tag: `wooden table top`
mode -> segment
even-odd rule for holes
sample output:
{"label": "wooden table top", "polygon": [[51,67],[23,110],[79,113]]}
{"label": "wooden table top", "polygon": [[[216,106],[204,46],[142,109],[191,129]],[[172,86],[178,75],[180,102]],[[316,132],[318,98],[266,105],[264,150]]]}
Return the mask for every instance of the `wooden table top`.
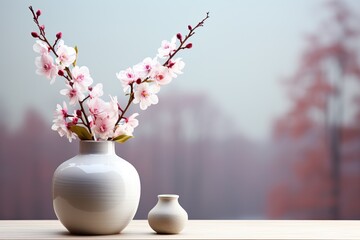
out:
{"label": "wooden table top", "polygon": [[84,236],[70,235],[58,220],[0,220],[0,239],[356,239],[360,240],[360,221],[354,220],[349,221],[345,220],[336,221],[330,220],[319,221],[307,220],[303,221],[293,220],[190,220],[183,231],[179,234],[173,235],[158,235],[150,228],[146,220],[133,220],[120,234],[100,236]]}

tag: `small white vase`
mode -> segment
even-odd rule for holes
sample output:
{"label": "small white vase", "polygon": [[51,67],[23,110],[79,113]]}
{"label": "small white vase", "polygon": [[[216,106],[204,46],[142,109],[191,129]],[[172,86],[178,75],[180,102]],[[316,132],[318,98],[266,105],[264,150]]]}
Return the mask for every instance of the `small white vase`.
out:
{"label": "small white vase", "polygon": [[177,234],[183,230],[188,219],[188,215],[186,211],[182,208],[178,201],[179,196],[172,194],[164,194],[162,195],[158,195],[158,201],[154,208],[151,209],[148,215],[148,221],[151,228],[155,231],[160,234]]}
{"label": "small white vase", "polygon": [[111,141],[80,141],[80,145],[79,154],[63,163],[56,170],[53,177],[53,204],[56,215],[63,225],[73,234],[92,234],[96,235],[105,234],[113,234],[120,233],[128,224],[133,219],[138,207],[140,196],[140,181],[139,176],[136,170],[130,163],[119,157],[115,153],[115,143]]}

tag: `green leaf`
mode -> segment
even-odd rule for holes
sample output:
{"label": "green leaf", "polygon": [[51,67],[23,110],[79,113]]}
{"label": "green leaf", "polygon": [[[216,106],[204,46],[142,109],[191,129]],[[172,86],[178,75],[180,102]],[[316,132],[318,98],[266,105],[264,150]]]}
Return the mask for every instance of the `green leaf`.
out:
{"label": "green leaf", "polygon": [[78,139],[85,140],[92,140],[92,136],[85,127],[80,127],[82,126],[73,125],[75,126],[71,126],[70,129],[73,132],[80,138]]}
{"label": "green leaf", "polygon": [[76,65],[77,60],[78,56],[78,48],[76,45],[74,48],[76,52],[76,58],[74,62],[73,63],[74,68]]}
{"label": "green leaf", "polygon": [[124,135],[121,135],[113,139],[113,141],[120,143],[124,143],[126,141],[131,138],[133,138],[133,136],[122,134]]}

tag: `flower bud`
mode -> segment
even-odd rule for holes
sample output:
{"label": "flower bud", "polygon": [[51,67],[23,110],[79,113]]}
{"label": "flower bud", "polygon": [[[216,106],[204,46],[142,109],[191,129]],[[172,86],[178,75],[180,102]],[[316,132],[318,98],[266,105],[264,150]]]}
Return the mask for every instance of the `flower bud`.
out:
{"label": "flower bud", "polygon": [[175,64],[175,62],[169,61],[169,62],[167,66],[168,68],[172,68]]}
{"label": "flower bud", "polygon": [[137,84],[141,84],[142,81],[139,77],[136,81]]}
{"label": "flower bud", "polygon": [[192,48],[192,43],[189,43],[184,47],[187,48],[189,49]]}
{"label": "flower bud", "polygon": [[182,37],[181,33],[177,33],[176,37],[180,40],[181,43],[182,41]]}
{"label": "flower bud", "polygon": [[36,38],[40,37],[39,36],[37,32],[31,32],[32,37]]}
{"label": "flower bud", "polygon": [[192,26],[190,25],[188,25],[189,32],[190,31],[192,30]]}
{"label": "flower bud", "polygon": [[78,122],[78,118],[73,118],[72,120],[72,124],[76,125]]}
{"label": "flower bud", "polygon": [[58,69],[58,75],[60,76],[64,76],[64,71],[60,69],[59,71]]}
{"label": "flower bud", "polygon": [[57,39],[61,39],[62,37],[62,32],[58,32],[56,35],[56,37]]}
{"label": "flower bud", "polygon": [[36,16],[39,17],[41,14],[41,10],[37,10],[36,12]]}
{"label": "flower bud", "polygon": [[93,89],[92,85],[91,87],[90,85],[88,88],[89,91],[92,91]]}
{"label": "flower bud", "polygon": [[76,110],[76,114],[78,118],[79,116],[79,119],[82,115],[82,114],[81,110]]}

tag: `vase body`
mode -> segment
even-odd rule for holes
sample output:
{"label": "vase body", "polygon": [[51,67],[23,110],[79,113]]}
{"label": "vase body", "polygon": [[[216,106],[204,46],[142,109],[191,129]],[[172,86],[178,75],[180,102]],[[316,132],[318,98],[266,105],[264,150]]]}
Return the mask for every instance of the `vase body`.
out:
{"label": "vase body", "polygon": [[139,176],[135,168],[129,163],[115,154],[115,144],[111,141],[80,141],[80,145],[79,154],[61,164],[56,170],[53,177],[53,204],[56,215],[63,225],[73,234],[113,234],[120,233],[128,224],[133,218],[137,210],[140,198],[140,181]]}
{"label": "vase body", "polygon": [[151,228],[158,233],[163,234],[176,234],[182,231],[188,219],[188,215],[186,211],[182,208],[178,201],[179,195],[167,194],[165,195],[158,195],[158,201],[154,208],[149,211],[148,217],[148,221]]}

